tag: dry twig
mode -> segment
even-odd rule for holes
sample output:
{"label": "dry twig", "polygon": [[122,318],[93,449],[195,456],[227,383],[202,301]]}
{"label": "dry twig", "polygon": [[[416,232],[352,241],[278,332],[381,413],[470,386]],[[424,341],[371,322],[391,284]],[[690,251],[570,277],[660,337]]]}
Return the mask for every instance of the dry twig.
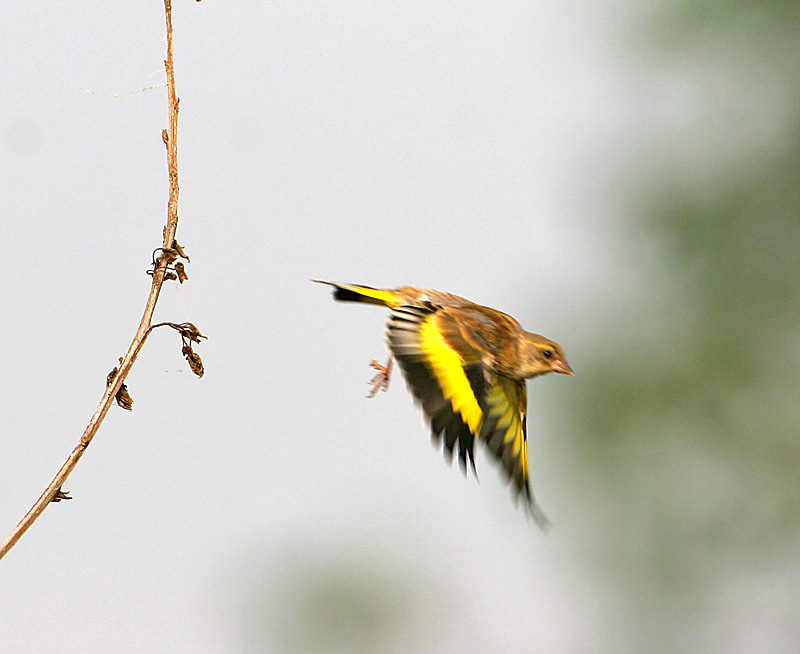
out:
{"label": "dry twig", "polygon": [[[45,491],[0,546],[0,559],[4,556],[51,503],[72,498],[62,491],[62,487],[96,434],[115,398],[127,396],[124,383],[152,328],[151,321],[163,283],[168,273],[168,266],[179,256],[186,256],[175,240],[178,220],[177,212],[179,191],[178,180],[177,135],[179,100],[176,95],[173,60],[172,0],[164,0],[167,30],[165,67],[167,80],[169,117],[168,127],[161,135],[166,145],[169,180],[169,195],[166,224],[163,231],[163,246],[158,250],[162,253],[154,260],[151,288],[140,324],[126,355],[121,360],[118,368],[109,375],[108,384],[101,400],[78,443]],[[200,333],[192,326],[190,333]],[[170,273],[173,280],[178,276],[174,273]],[[189,365],[194,370],[193,362],[189,360]]]}

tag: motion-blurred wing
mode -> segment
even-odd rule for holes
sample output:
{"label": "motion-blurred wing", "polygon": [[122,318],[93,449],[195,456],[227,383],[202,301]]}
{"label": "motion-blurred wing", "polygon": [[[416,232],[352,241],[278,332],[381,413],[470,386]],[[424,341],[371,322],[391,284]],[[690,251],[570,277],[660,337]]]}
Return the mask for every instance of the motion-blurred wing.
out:
{"label": "motion-blurred wing", "polygon": [[479,435],[491,453],[501,464],[507,478],[513,482],[517,498],[521,495],[529,512],[538,525],[544,529],[549,525],[549,521],[536,502],[529,483],[526,423],[527,399],[525,382],[512,380],[504,377],[494,376],[489,384],[484,399],[484,419]]}
{"label": "motion-blurred wing", "polygon": [[452,458],[454,447],[458,443],[459,463],[466,474],[467,458],[474,472],[474,438],[479,434],[483,420],[482,401],[486,388],[484,373],[479,354],[462,338],[456,322],[447,315],[447,309],[439,309],[429,302],[421,306],[399,306],[393,310],[387,324],[387,343],[404,374],[407,384],[431,425],[433,439],[437,442],[443,438],[445,453],[448,459]]}

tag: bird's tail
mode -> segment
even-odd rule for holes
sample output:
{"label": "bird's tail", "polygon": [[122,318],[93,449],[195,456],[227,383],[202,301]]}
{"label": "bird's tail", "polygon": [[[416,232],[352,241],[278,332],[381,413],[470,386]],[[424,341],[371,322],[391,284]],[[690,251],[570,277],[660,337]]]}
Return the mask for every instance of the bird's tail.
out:
{"label": "bird's tail", "polygon": [[311,280],[316,282],[331,285],[335,289],[333,293],[334,299],[338,301],[368,303],[383,306],[394,307],[400,304],[400,299],[395,293],[389,290],[377,289],[370,287],[351,284],[346,284],[330,282],[319,280]]}

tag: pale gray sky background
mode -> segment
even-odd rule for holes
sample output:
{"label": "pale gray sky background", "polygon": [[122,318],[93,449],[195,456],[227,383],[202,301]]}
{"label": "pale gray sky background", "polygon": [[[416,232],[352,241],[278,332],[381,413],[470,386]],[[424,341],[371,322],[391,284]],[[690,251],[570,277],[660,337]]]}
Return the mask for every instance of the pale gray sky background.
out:
{"label": "pale gray sky background", "polygon": [[[51,507],[0,565],[0,636],[3,652],[192,652],[587,652],[664,651],[789,652],[797,640],[798,541],[786,543],[773,566],[737,569],[735,553],[712,582],[718,602],[705,596],[673,615],[631,582],[651,586],[646,568],[608,562],[626,538],[608,476],[598,495],[570,448],[606,409],[587,400],[586,389],[606,373],[596,366],[613,342],[639,332],[639,310],[656,322],[679,315],[689,281],[673,278],[665,246],[643,227],[642,208],[621,198],[628,186],[659,170],[658,150],[685,153],[678,178],[691,185],[724,159],[782,135],[783,105],[796,87],[758,74],[724,75],[740,68],[737,51],[704,60],[697,42],[685,57],[648,51],[643,44],[661,8],[645,3],[354,2],[258,3],[177,0],[174,14],[176,72],[179,98],[180,241],[190,256],[188,284],[163,291],[156,319],[193,322],[210,338],[198,348],[207,370],[201,381],[188,372],[175,332],[153,333],[128,382],[135,411],[114,409],[67,485],[75,500]],[[0,528],[4,537],[39,495],[77,441],[103,390],[106,375],[128,348],[146,299],[151,251],[159,245],[168,196],[162,129],[167,123],[165,89],[142,90],[163,82],[164,21],[162,4],[74,2],[43,5],[9,0],[0,27],[0,160],[1,415]],[[529,445],[534,489],[555,527],[544,537],[524,518],[486,457],[478,458],[479,484],[444,465],[398,375],[387,393],[367,401],[370,358],[384,359],[382,309],[339,304],[313,278],[386,286],[406,284],[439,288],[503,310],[564,345],[577,377],[550,376],[529,383]],[[635,345],[660,350],[658,328]],[[612,363],[621,370],[635,367],[627,352]],[[705,468],[686,474],[701,478],[725,474]],[[713,491],[727,498],[728,478]]]}

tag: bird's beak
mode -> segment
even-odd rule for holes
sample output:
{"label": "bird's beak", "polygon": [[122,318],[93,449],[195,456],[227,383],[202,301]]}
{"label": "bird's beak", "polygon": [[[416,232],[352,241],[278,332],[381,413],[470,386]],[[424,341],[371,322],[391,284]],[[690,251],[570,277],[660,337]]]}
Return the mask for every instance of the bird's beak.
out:
{"label": "bird's beak", "polygon": [[566,374],[570,375],[574,375],[574,372],[565,360],[558,360],[551,363],[551,370],[558,373]]}

